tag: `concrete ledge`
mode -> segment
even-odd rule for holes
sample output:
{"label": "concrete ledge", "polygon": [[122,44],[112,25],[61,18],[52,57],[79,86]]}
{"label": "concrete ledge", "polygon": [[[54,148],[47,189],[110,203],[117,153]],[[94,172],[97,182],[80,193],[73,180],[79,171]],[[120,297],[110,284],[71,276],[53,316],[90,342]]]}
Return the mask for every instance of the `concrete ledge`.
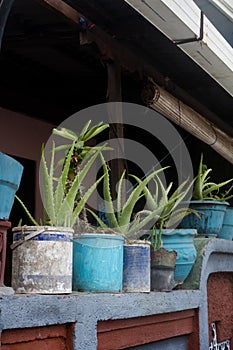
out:
{"label": "concrete ledge", "polygon": [[71,323],[75,323],[74,342],[74,350],[93,350],[97,348],[97,334],[96,330],[98,321],[133,318],[137,317],[155,315],[199,308],[200,350],[208,349],[209,346],[208,315],[207,281],[210,274],[216,272],[233,272],[233,242],[220,239],[195,239],[198,255],[196,262],[187,280],[181,287],[181,289],[166,293],[162,292],[140,293],[125,293],[113,294],[101,293],[97,294],[91,293],[74,293],[70,295],[18,295],[0,296],[0,324],[1,330],[21,328],[26,328],[51,325]]}
{"label": "concrete ledge", "polygon": [[99,320],[120,319],[143,316],[153,315],[184,310],[189,309],[198,308],[200,304],[200,291],[173,291],[168,293],[157,292],[145,293],[100,294],[84,293],[75,293],[71,295],[64,295],[60,296],[56,295],[51,296],[45,295],[25,295],[3,296],[0,298],[1,320],[1,329],[7,329],[41,326],[46,325],[61,324],[78,321],[79,323],[87,320],[93,319],[95,323]]}

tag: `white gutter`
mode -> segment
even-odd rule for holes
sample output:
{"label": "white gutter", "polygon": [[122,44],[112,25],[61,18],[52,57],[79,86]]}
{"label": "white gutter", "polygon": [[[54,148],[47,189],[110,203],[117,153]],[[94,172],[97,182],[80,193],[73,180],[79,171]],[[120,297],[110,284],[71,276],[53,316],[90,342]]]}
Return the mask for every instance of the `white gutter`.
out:
{"label": "white gutter", "polygon": [[124,0],[129,4],[177,45],[200,66],[227,91],[233,96],[233,49],[230,45],[211,23],[202,13],[198,6],[191,0]]}
{"label": "white gutter", "polygon": [[233,21],[233,4],[232,0],[210,0],[210,2],[214,5],[226,16],[232,21]]}

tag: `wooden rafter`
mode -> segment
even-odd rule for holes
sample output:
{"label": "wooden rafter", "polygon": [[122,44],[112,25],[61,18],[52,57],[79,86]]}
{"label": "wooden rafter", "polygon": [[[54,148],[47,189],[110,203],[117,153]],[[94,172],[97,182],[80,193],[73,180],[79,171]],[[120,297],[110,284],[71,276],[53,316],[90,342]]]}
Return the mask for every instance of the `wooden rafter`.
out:
{"label": "wooden rafter", "polygon": [[[111,59],[115,61],[121,62],[121,66],[127,70],[133,72],[137,71],[145,74],[153,76],[157,82],[163,84],[164,80],[163,76],[154,68],[153,64],[148,63],[148,59],[143,53],[139,53],[132,49],[128,49],[124,44],[119,42],[117,39],[113,38],[99,27],[95,24],[94,28],[87,30],[88,38],[89,42],[95,42],[99,49],[103,58]],[[80,17],[84,18],[87,22],[91,22],[86,17],[66,3],[61,0],[36,0],[41,4],[50,8],[51,9],[56,11],[62,15],[68,20],[80,27]]]}
{"label": "wooden rafter", "polygon": [[73,8],[63,1],[61,0],[38,0],[38,2],[47,7],[58,12],[64,16],[69,20],[79,26],[80,26],[80,17],[84,17]]}

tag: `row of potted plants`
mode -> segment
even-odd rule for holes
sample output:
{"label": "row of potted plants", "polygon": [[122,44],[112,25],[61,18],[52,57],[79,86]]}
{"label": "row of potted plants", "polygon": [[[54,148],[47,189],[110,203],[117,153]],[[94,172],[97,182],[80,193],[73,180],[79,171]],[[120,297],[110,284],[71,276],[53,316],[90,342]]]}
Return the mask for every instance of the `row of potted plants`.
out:
{"label": "row of potted plants", "polygon": [[[181,224],[182,228],[191,227],[196,228],[198,233],[199,237],[207,237],[205,238],[214,237],[223,238],[231,240],[233,239],[233,208],[230,206],[228,201],[233,197],[232,193],[233,185],[232,186],[233,179],[229,179],[223,182],[217,184],[212,181],[210,175],[212,169],[203,164],[203,155],[201,155],[198,171],[194,184],[192,199],[189,204],[190,208],[199,213],[198,217],[192,213],[188,216],[184,217]],[[229,185],[228,189],[224,191],[221,189],[227,187],[225,186]]]}
{"label": "row of potted plants", "polygon": [[[208,176],[211,170],[205,167],[201,158],[198,174],[192,183],[186,179],[171,195],[172,183],[165,187],[160,178],[160,173],[166,169],[156,170],[142,180],[133,175],[137,185],[131,192],[125,203],[122,198],[124,172],[119,182],[115,209],[110,190],[110,174],[102,153],[108,149],[106,144],[100,147],[89,147],[86,143],[109,126],[101,122],[90,129],[90,120],[79,134],[66,129],[58,130],[54,128],[54,133],[68,140],[67,144],[58,147],[52,142],[50,165],[45,158],[45,151],[42,147],[41,165],[43,188],[43,201],[45,212],[44,220],[39,223],[33,218],[21,200],[16,196],[34,226],[20,226],[13,229],[14,235],[12,247],[13,251],[12,285],[17,293],[69,293],[73,290],[78,291],[96,291],[119,292],[123,290],[129,292],[157,290],[170,290],[184,281],[191,269],[196,257],[196,252],[193,241],[197,232],[204,236],[212,236],[202,229],[201,222],[206,221],[206,213],[189,205],[190,192],[194,184],[193,199],[197,200],[201,198],[211,203],[217,196],[221,203],[230,198],[229,193],[219,196],[220,188],[230,183],[232,179],[218,185],[208,181]],[[105,206],[106,221],[102,220],[94,211],[86,208],[86,204],[93,191],[102,183]],[[103,173],[85,192],[83,181],[89,174],[92,166],[97,157],[101,157]],[[141,197],[146,199],[148,208],[135,213],[135,207]],[[91,214],[98,224],[97,229],[90,225],[87,217]],[[56,163],[55,159],[59,151],[64,153]],[[153,192],[147,185],[154,181]],[[60,175],[56,174],[57,165],[61,167]],[[187,223],[187,218],[193,218],[193,223]],[[180,223],[179,227],[187,229],[184,231],[175,227]]]}

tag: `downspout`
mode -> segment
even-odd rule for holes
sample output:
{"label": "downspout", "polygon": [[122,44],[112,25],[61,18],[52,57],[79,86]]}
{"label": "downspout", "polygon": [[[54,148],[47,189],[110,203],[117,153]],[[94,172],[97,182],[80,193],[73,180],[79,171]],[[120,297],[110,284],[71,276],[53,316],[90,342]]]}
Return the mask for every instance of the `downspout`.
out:
{"label": "downspout", "polygon": [[201,10],[200,17],[200,32],[199,37],[192,38],[188,38],[179,40],[173,40],[173,41],[176,45],[180,45],[193,42],[201,41],[203,39],[204,35],[204,15],[202,11]]}
{"label": "downspout", "polygon": [[6,24],[10,11],[14,2],[14,0],[1,0],[0,5],[0,52],[1,50],[2,40]]}

